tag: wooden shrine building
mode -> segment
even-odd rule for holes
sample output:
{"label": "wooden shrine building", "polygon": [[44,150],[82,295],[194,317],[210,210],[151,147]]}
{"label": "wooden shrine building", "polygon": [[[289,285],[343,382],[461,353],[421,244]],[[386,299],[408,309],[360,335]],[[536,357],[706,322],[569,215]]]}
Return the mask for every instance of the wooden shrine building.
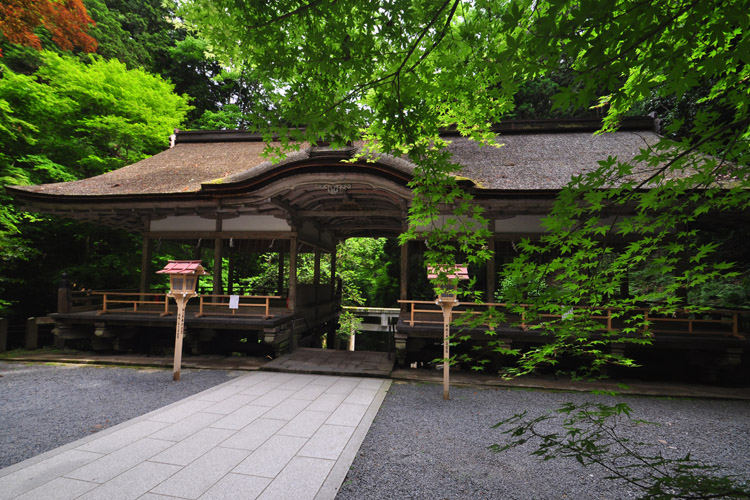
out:
{"label": "wooden shrine building", "polygon": [[[199,246],[212,245],[214,268],[209,270],[212,289],[211,297],[193,304],[194,314],[185,320],[189,331],[251,330],[277,354],[293,347],[309,330],[332,331],[340,309],[335,276],[337,242],[350,237],[395,237],[405,230],[412,193],[408,186],[414,167],[407,159],[384,156],[368,161],[349,162],[358,146],[335,150],[325,146],[305,145],[276,164],[262,158],[265,144],[259,135],[237,131],[177,131],[170,149],[139,162],[96,177],[71,182],[6,188],[25,209],[103,224],[138,233],[143,237],[140,291],[130,296],[107,295],[96,312],[61,311],[54,316],[61,336],[84,327],[101,338],[115,338],[131,325],[167,326],[171,320],[162,298],[149,293],[156,270],[150,268],[153,246],[164,240],[200,242]],[[502,148],[481,147],[458,135],[450,137],[453,159],[464,166],[465,187],[483,207],[493,233],[496,256],[481,273],[488,303],[494,300],[496,270],[508,254],[503,250],[522,237],[533,237],[543,232],[539,220],[549,212],[555,197],[572,176],[597,168],[598,162],[612,155],[627,161],[658,140],[651,118],[627,119],[619,132],[593,136],[600,123],[585,120],[508,122],[497,127]],[[277,252],[280,256],[279,282],[274,293],[241,302],[242,307],[227,310],[227,297],[238,293],[230,271],[228,283],[222,282],[224,255],[238,251]],[[411,311],[418,309],[410,295],[409,253],[418,250],[418,245],[401,246],[400,296],[402,311],[395,342],[399,359],[407,360],[439,335],[439,326],[417,320]],[[701,345],[740,357],[746,345],[737,316],[731,321],[723,318],[725,335],[696,339]],[[312,284],[298,284],[296,266],[300,253],[314,253],[315,275]],[[531,341],[529,332],[507,330],[508,342]],[[330,279],[322,280],[319,265],[323,257],[330,261]]]}

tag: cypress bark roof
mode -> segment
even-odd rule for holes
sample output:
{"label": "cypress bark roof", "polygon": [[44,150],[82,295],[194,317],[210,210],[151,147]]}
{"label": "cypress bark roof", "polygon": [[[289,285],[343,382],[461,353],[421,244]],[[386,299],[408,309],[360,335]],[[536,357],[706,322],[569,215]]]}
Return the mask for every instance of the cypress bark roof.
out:
{"label": "cypress bark roof", "polygon": [[[30,186],[14,186],[12,190],[38,194],[65,196],[98,196],[145,195],[200,192],[202,184],[224,184],[259,176],[281,165],[308,159],[319,154],[320,150],[304,144],[280,163],[272,163],[262,156],[265,145],[258,136],[239,132],[192,133],[183,141],[178,140],[174,147],[136,163],[102,175],[77,181]],[[614,156],[623,161],[630,160],[642,150],[657,142],[660,137],[651,131],[624,131],[594,136],[591,131],[502,134],[496,139],[501,148],[482,147],[463,137],[452,137],[449,148],[455,161],[464,167],[460,175],[472,179],[480,188],[515,191],[556,190],[567,184],[572,176],[590,171],[598,167],[598,162]],[[379,160],[411,176],[413,164],[403,159],[389,157]],[[351,168],[350,164],[342,164],[342,168]]]}

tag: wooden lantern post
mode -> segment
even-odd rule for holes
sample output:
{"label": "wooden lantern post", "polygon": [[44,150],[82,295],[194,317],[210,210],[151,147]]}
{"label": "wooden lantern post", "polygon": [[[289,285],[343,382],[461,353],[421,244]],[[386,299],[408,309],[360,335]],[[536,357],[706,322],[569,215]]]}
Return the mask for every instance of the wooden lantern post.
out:
{"label": "wooden lantern post", "polygon": [[446,289],[440,288],[440,293],[435,303],[441,307],[443,314],[443,400],[449,400],[450,360],[450,327],[452,320],[452,309],[460,304],[457,298],[457,280],[468,279],[468,274],[466,266],[455,266],[449,269],[444,269],[428,268],[428,278],[432,280],[452,280],[452,289]]}
{"label": "wooden lantern post", "polygon": [[200,261],[190,260],[192,261],[169,261],[165,268],[156,272],[160,274],[169,274],[170,278],[170,291],[167,295],[176,301],[177,306],[176,329],[173,370],[173,381],[179,381],[180,379],[182,348],[184,332],[185,312],[186,305],[190,298],[197,296],[196,288],[199,276],[207,274],[202,266]]}

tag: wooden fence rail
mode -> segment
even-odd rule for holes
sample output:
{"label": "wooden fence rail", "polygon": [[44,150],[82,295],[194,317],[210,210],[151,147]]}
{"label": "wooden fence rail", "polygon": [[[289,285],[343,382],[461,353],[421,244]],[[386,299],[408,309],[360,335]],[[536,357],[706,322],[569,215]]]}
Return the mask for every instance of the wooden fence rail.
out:
{"label": "wooden fence rail", "polygon": [[[159,292],[142,293],[138,292],[91,292],[92,295],[101,296],[101,306],[96,315],[108,314],[115,310],[119,313],[159,314],[164,315],[172,314],[169,309],[170,303],[167,293]],[[230,295],[199,295],[197,317],[212,315],[217,316],[238,316],[271,318],[270,307],[271,299],[281,299],[281,296],[265,296],[237,295],[237,308],[230,308],[230,302],[234,296]],[[263,312],[253,313],[239,313],[240,308],[261,308]]]}
{"label": "wooden fence rail", "polygon": [[[225,315],[229,314],[233,316],[256,317],[272,318],[274,316],[270,312],[270,301],[273,299],[281,299],[281,296],[247,296],[245,295],[237,296],[237,308],[229,308],[232,295],[200,295],[199,307],[199,311],[196,317],[208,315]],[[263,308],[263,313],[239,313],[239,308]],[[217,308],[224,308],[229,309],[232,313],[222,312]],[[260,300],[260,303],[248,302],[242,302],[246,300]]]}
{"label": "wooden fence rail", "polygon": [[[740,319],[742,315],[750,316],[750,311],[727,310],[719,309],[696,313],[688,310],[678,310],[675,316],[662,316],[647,308],[636,308],[634,312],[643,314],[644,321],[650,324],[649,333],[678,334],[682,333],[732,336],[744,340],[746,332],[740,332]],[[442,312],[436,305],[435,301],[399,300],[399,303],[408,305],[407,317],[403,320],[411,326],[418,324],[442,324]],[[528,328],[526,312],[531,305],[526,304],[487,303],[466,303],[454,310],[454,318],[461,320],[467,316],[483,314],[480,309],[490,310],[504,309],[520,316],[519,326],[523,329]],[[591,316],[591,319],[602,321],[602,329],[610,332],[618,329],[615,324],[618,309],[613,308],[601,309],[604,313]],[[573,314],[574,309],[588,309],[584,306],[578,306],[563,314],[538,314],[539,318],[558,319],[563,318],[568,314]],[[494,331],[494,324],[484,322],[480,325]],[[521,308],[520,314],[511,310]],[[671,324],[677,328],[667,328]],[[433,308],[426,308],[429,304]]]}

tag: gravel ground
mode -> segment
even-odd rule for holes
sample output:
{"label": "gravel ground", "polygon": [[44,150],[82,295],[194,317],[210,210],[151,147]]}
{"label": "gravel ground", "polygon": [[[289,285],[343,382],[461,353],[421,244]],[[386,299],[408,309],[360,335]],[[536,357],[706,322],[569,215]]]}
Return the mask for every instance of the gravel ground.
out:
{"label": "gravel ground", "polygon": [[80,365],[56,365],[9,363],[0,361],[0,468],[8,466],[169,404],[229,380],[238,373],[224,371],[202,370],[182,370],[180,382],[172,382],[172,370],[99,367]]}
{"label": "gravel ground", "polygon": [[626,430],[631,438],[652,444],[666,456],[675,457],[691,453],[691,457],[727,467],[726,471],[750,480],[750,401],[733,401],[599,396],[590,394],[500,389],[451,388],[451,401],[442,401],[442,386],[394,382],[364,442],[338,495],[336,500],[397,499],[525,499],[622,499],[635,498],[642,493],[622,483],[605,479],[606,473],[593,467],[585,468],[572,459],[556,459],[543,462],[529,454],[536,448],[528,445],[497,454],[487,451],[487,445],[506,442],[501,430],[490,428],[498,422],[524,410],[535,416],[555,409],[565,402],[602,402],[608,404],[625,401],[633,410],[633,417],[662,425],[641,424]]}

